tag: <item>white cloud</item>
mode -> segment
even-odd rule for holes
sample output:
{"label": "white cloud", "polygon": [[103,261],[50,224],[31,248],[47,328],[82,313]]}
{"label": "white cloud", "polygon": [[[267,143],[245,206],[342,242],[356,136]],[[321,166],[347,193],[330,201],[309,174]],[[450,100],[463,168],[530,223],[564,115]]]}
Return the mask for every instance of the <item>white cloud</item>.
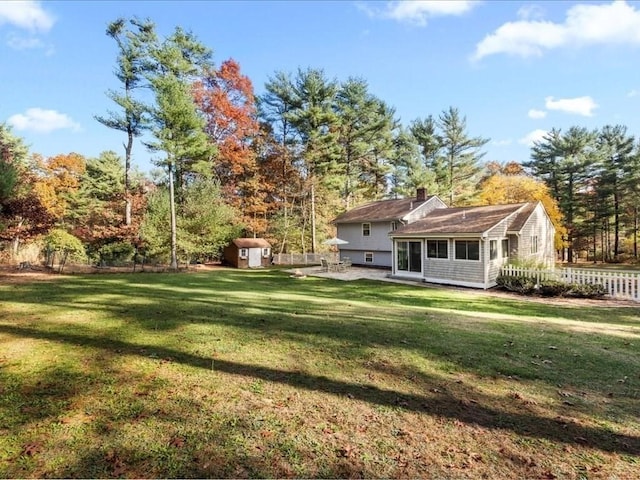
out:
{"label": "white cloud", "polygon": [[534,109],[530,109],[528,112],[528,117],[534,119],[541,119],[546,117],[547,113],[546,111]]}
{"label": "white cloud", "polygon": [[525,5],[518,10],[517,15],[520,20],[541,20],[544,16],[544,12],[542,8],[537,5]]}
{"label": "white cloud", "polygon": [[526,145],[532,147],[536,141],[541,141],[548,132],[545,130],[537,129],[530,132],[518,141],[518,143]]}
{"label": "white cloud", "polygon": [[550,96],[545,98],[545,107],[549,110],[555,110],[567,113],[576,114],[589,117],[593,115],[593,110],[598,107],[598,106],[590,96],[576,97],[577,98],[558,99],[556,100]]}
{"label": "white cloud", "polygon": [[401,0],[397,1],[388,2],[385,9],[381,9],[373,8],[366,4],[360,2],[357,7],[372,17],[376,17],[387,18],[420,26],[425,26],[430,18],[441,16],[457,16],[466,13],[482,2],[475,0],[449,0],[445,1],[439,0]]}
{"label": "white cloud", "polygon": [[49,31],[55,22],[55,18],[50,14],[44,11],[38,1],[28,0],[0,0],[0,25],[7,23],[19,28],[26,29],[33,32],[37,31],[44,32]]}
{"label": "white cloud", "polygon": [[563,47],[577,47],[598,44],[619,44],[640,45],[640,11],[623,0],[617,0],[609,4],[579,4],[569,8],[564,23],[556,23],[548,21],[524,19],[505,23],[478,43],[472,59],[478,60],[490,55],[502,53],[525,57],[540,56],[547,50]]}
{"label": "white cloud", "polygon": [[68,115],[60,113],[54,110],[46,110],[39,108],[30,108],[23,114],[15,114],[8,119],[8,123],[13,126],[16,130],[28,130],[40,133],[49,133],[55,130],[65,129],[69,129],[73,131],[80,131],[80,125],[72,120]]}
{"label": "white cloud", "polygon": [[45,50],[45,55],[52,55],[55,51],[52,45],[44,42],[39,38],[32,36],[28,36],[26,37],[12,34],[8,36],[7,45],[11,48],[17,50],[40,49]]}
{"label": "white cloud", "polygon": [[633,89],[627,93],[627,97],[632,98],[640,95],[640,91],[636,90],[637,89]]}

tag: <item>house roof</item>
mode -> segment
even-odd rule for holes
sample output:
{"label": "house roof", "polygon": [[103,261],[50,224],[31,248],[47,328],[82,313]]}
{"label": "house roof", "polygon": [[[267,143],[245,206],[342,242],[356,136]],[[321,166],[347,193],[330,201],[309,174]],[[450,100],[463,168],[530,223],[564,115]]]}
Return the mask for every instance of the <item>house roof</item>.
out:
{"label": "house roof", "polygon": [[391,221],[401,219],[434,196],[428,196],[425,201],[418,201],[414,198],[384,200],[368,203],[354,208],[342,214],[335,218],[334,223],[341,223],[383,221]]}
{"label": "house roof", "polygon": [[233,245],[234,244],[239,248],[271,248],[271,246],[265,239],[261,238],[237,238],[232,241]]}
{"label": "house roof", "polygon": [[526,220],[531,214],[536,205],[535,203],[520,203],[518,204],[471,207],[459,207],[435,209],[424,218],[415,222],[405,225],[392,232],[391,236],[404,236],[408,234],[481,234],[489,230],[508,217],[515,214],[507,228],[511,231],[517,231],[522,228]]}

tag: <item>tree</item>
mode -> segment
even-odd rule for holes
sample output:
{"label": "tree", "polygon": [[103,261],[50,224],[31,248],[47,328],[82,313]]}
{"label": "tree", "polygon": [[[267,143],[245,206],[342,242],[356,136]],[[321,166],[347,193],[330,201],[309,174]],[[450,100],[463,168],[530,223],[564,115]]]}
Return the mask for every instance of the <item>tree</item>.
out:
{"label": "tree", "polygon": [[259,162],[264,176],[272,187],[271,193],[266,200],[273,205],[273,215],[270,227],[271,235],[280,241],[280,253],[284,252],[293,237],[299,237],[298,231],[294,232],[295,225],[299,225],[302,217],[300,210],[304,183],[302,173],[298,164],[299,142],[296,136],[296,130],[291,121],[291,116],[297,105],[291,74],[277,71],[274,76],[269,78],[265,86],[265,92],[258,100],[259,116],[262,120],[259,153]]}
{"label": "tree", "polygon": [[[128,138],[124,145],[125,153],[124,180],[124,196],[125,204],[124,221],[126,225],[131,225],[131,211],[132,201],[130,197],[131,185],[130,179],[132,152],[134,138],[141,136],[148,126],[147,107],[144,103],[134,97],[135,90],[144,86],[144,73],[149,68],[148,57],[148,46],[156,41],[155,26],[150,20],[142,21],[134,18],[128,22],[122,17],[109,24],[106,33],[117,42],[118,52],[115,75],[122,84],[122,92],[111,90],[107,91],[107,96],[120,108],[121,112],[109,112],[107,117],[95,116],[96,120],[109,128],[125,132]],[[133,29],[127,29],[127,23],[131,25]]]}
{"label": "tree", "polygon": [[391,179],[391,187],[390,192],[393,197],[409,197],[415,195],[416,188],[425,188],[431,193],[436,193],[434,172],[426,167],[420,152],[420,147],[410,130],[401,128],[396,134],[394,138],[394,147],[390,162],[392,166]]}
{"label": "tree", "polygon": [[555,245],[558,250],[564,248],[563,239],[566,235],[562,214],[555,199],[550,195],[548,187],[542,182],[524,174],[514,174],[518,169],[513,163],[509,163],[481,182],[478,198],[480,205],[508,204],[526,202],[541,202],[556,230],[555,239]]}
{"label": "tree", "polygon": [[[484,155],[480,150],[489,140],[479,137],[469,137],[466,125],[466,117],[461,117],[457,108],[450,107],[449,110],[443,111],[439,117],[437,122],[440,132],[439,139],[443,158],[442,163],[446,169],[445,176],[450,206],[468,202],[475,189],[477,176],[481,169],[479,162]],[[438,172],[436,172],[436,182],[438,178]]]}
{"label": "tree", "polygon": [[634,259],[638,260],[638,234],[640,230],[640,141],[638,141],[635,146],[633,153],[623,167],[624,175],[623,183],[625,190],[625,205],[629,219],[629,233],[631,234]]}
{"label": "tree", "polygon": [[258,165],[256,149],[252,146],[261,129],[256,117],[256,108],[253,87],[249,78],[241,74],[239,64],[231,59],[222,63],[219,69],[208,71],[203,79],[196,82],[194,86],[194,94],[196,102],[206,121],[205,131],[218,150],[213,164],[213,171],[223,187],[223,192],[227,202],[235,206],[241,213],[244,222],[252,234],[265,233],[266,227],[263,220],[266,208],[264,203],[266,195]]}
{"label": "tree", "polygon": [[150,50],[153,67],[146,75],[155,97],[155,105],[151,113],[151,131],[155,139],[144,144],[152,151],[162,152],[167,156],[159,163],[167,168],[169,180],[171,244],[171,269],[177,269],[177,230],[174,179],[181,197],[189,176],[205,172],[215,151],[206,136],[204,119],[199,115],[192,93],[191,85],[210,65],[211,51],[204,46],[189,32],[176,28],[173,34],[167,38],[160,44],[153,45]]}
{"label": "tree", "polygon": [[[215,180],[199,178],[185,187],[183,204],[177,218],[178,230],[177,250],[182,258],[187,262],[197,259],[208,259],[219,256],[223,246],[239,235],[244,226],[237,222],[238,214],[236,210],[226,204],[221,194],[220,187]],[[169,198],[165,189],[161,187],[150,195],[148,206],[141,229],[142,237],[147,249],[148,256],[161,257],[170,256],[172,247],[167,233],[169,220]]]}
{"label": "tree", "polygon": [[0,214],[2,211],[2,202],[9,200],[12,197],[19,182],[21,172],[24,168],[28,153],[28,147],[24,144],[22,139],[12,134],[11,128],[4,123],[0,123]]}
{"label": "tree", "polygon": [[584,218],[580,213],[585,207],[585,194],[589,189],[588,180],[594,176],[592,168],[595,163],[595,133],[581,127],[572,127],[565,133],[555,129],[545,135],[541,141],[535,142],[532,148],[531,161],[524,164],[536,176],[543,179],[550,189],[553,196],[556,200],[565,218],[567,233],[567,261],[572,264],[574,257],[574,243],[583,238],[579,228]]}
{"label": "tree", "polygon": [[442,140],[438,131],[438,125],[432,116],[429,116],[425,119],[417,119],[412,122],[409,128],[411,134],[420,152],[422,167],[426,169],[431,174],[432,180],[432,187],[430,191],[434,194],[445,198],[450,196],[450,191],[448,177],[448,170],[445,163],[445,158],[441,155],[442,144]]}
{"label": "tree", "polygon": [[301,142],[301,157],[303,161],[303,174],[307,188],[309,202],[311,229],[311,251],[315,253],[317,246],[317,238],[316,195],[321,180],[327,192],[336,189],[335,174],[340,173],[339,161],[341,151],[338,141],[338,118],[334,110],[335,100],[338,88],[337,81],[327,79],[323,71],[315,69],[299,70],[293,86],[293,95],[295,108],[289,113],[289,119],[296,130]]}
{"label": "tree", "polygon": [[607,125],[600,130],[597,140],[597,147],[602,164],[602,171],[598,184],[599,192],[605,206],[612,200],[612,212],[614,219],[614,239],[613,254],[614,260],[620,253],[620,218],[624,193],[624,182],[625,170],[630,162],[634,144],[634,138],[627,134],[627,128],[620,125],[613,126]]}
{"label": "tree", "polygon": [[350,78],[340,86],[336,98],[336,110],[339,121],[339,133],[338,142],[342,148],[342,154],[340,160],[344,182],[342,193],[345,208],[349,209],[353,201],[357,199],[359,190],[370,191],[368,197],[377,197],[386,192],[386,180],[389,169],[387,161],[393,146],[393,131],[397,122],[393,119],[394,111],[386,106],[383,102],[368,92],[368,85],[363,79]]}

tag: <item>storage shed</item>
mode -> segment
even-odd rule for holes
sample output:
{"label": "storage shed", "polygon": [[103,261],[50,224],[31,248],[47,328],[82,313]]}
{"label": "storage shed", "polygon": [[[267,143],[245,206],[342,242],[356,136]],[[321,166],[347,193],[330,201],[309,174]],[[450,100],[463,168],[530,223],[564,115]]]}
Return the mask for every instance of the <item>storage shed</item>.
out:
{"label": "storage shed", "polygon": [[264,238],[236,238],[225,248],[223,252],[225,263],[238,268],[256,268],[269,266],[271,263],[271,246]]}

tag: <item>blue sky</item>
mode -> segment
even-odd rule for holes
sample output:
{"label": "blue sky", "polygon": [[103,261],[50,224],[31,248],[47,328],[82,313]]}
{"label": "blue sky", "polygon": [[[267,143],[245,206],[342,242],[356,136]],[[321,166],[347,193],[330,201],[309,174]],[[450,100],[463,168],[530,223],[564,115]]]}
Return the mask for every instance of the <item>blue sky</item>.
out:
{"label": "blue sky", "polygon": [[[488,138],[485,161],[527,161],[531,142],[552,128],[565,129],[575,125],[596,129],[608,124],[625,124],[631,134],[640,135],[640,1],[595,2],[423,1],[319,1],[233,1],[0,1],[0,121],[12,125],[14,134],[23,137],[33,153],[49,156],[73,151],[92,158],[107,149],[122,154],[124,137],[93,120],[114,107],[104,92],[120,86],[113,74],[117,52],[115,42],[104,34],[107,23],[121,16],[151,18],[161,34],[168,34],[177,25],[190,30],[213,51],[217,65],[231,56],[240,63],[243,73],[251,77],[256,94],[262,94],[267,79],[277,71],[294,72],[300,67],[322,68],[328,77],[344,80],[351,76],[367,79],[371,92],[388,103],[405,126],[418,117],[436,116],[453,105],[466,117],[469,134]],[[134,163],[143,170],[150,170],[152,158],[139,143],[134,150]]]}

